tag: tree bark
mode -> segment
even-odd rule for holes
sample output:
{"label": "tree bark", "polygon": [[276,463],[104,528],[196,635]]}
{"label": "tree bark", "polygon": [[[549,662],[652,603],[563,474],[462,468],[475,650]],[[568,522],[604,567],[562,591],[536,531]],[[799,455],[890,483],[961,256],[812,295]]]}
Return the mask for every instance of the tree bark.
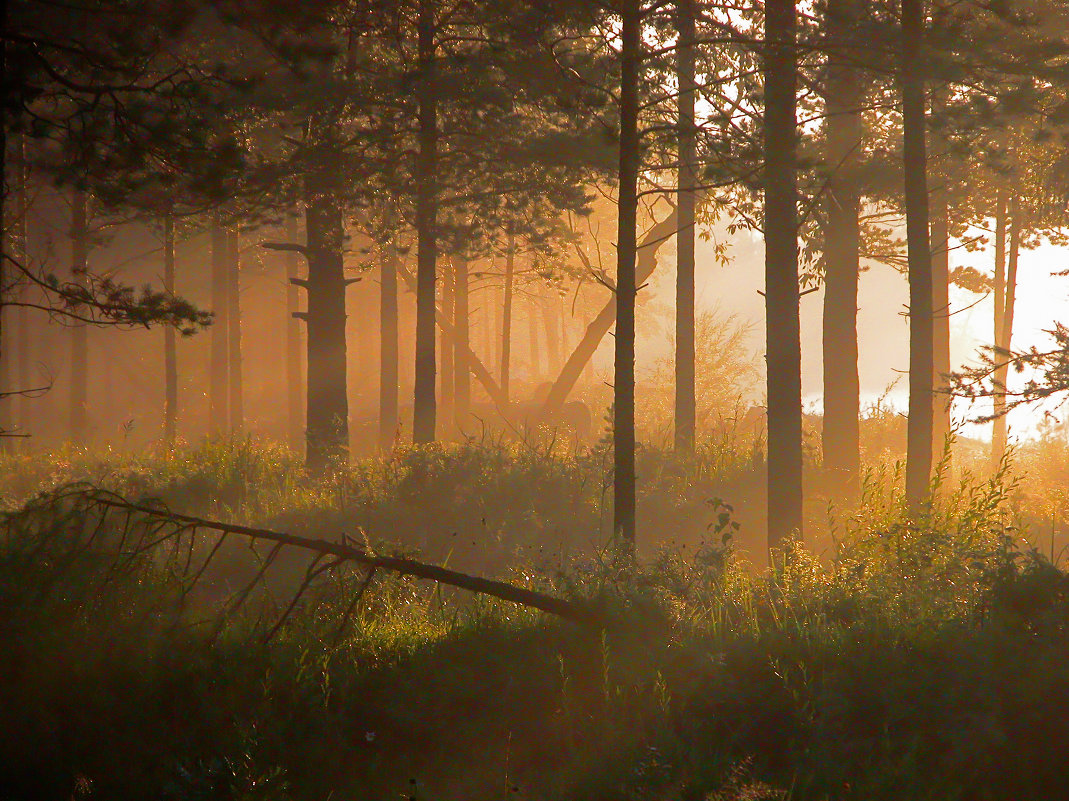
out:
{"label": "tree bark", "polygon": [[[286,303],[287,314],[286,327],[286,385],[287,407],[287,438],[291,447],[297,449],[302,446],[304,437],[304,411],[303,404],[304,384],[302,348],[302,334],[300,318],[299,273],[300,256],[296,251],[286,251],[285,262],[287,280]],[[299,235],[299,227],[297,217],[291,217],[287,225],[287,241],[296,245]]]}
{"label": "tree bark", "polygon": [[458,426],[466,425],[471,401],[470,362],[470,290],[468,261],[463,257],[457,257],[453,259],[454,301],[454,326],[455,334],[453,342],[454,352],[453,364],[454,374],[454,386],[455,420]]}
{"label": "tree bark", "polygon": [[209,394],[209,429],[212,436],[218,437],[227,435],[229,427],[228,404],[229,370],[229,322],[227,251],[227,239],[226,232],[218,221],[213,221],[210,231],[211,263],[211,300],[214,316],[211,328]]}
{"label": "tree bark", "polygon": [[398,435],[399,413],[398,407],[399,391],[399,324],[397,263],[398,255],[395,241],[391,240],[385,246],[382,259],[380,289],[380,366],[379,409],[379,446],[385,452],[393,449]]}
{"label": "tree bark", "polygon": [[[454,348],[451,340],[446,334],[443,328],[439,330],[439,341],[441,368],[438,381],[440,390],[439,416],[444,427],[448,427],[448,423],[451,422],[455,407],[455,381]],[[455,288],[454,271],[451,260],[444,260],[442,273],[441,312],[443,317],[451,323],[454,319],[455,309]]]}
{"label": "tree bark", "polygon": [[[951,420],[952,398],[949,391],[951,368],[950,346],[949,251],[949,209],[947,187],[947,142],[942,135],[933,135],[932,139],[939,151],[943,167],[938,173],[936,186],[932,187],[930,194],[930,228],[932,253],[933,309],[934,374],[933,415],[933,463],[937,463],[942,459],[952,427]],[[933,89],[931,102],[933,113],[940,113],[946,106],[947,88]]]}
{"label": "tree bark", "polygon": [[559,326],[557,319],[557,299],[553,294],[547,298],[543,298],[541,304],[543,327],[545,332],[547,348],[547,367],[551,372],[560,370],[562,365]]}
{"label": "tree bark", "polygon": [[542,369],[540,356],[538,322],[539,306],[538,299],[529,296],[528,303],[528,337],[532,383],[537,385],[544,374]]}
{"label": "tree bark", "polygon": [[344,234],[342,211],[338,203],[339,177],[325,168],[306,177],[306,225],[308,277],[304,284],[307,290],[307,342],[306,465],[311,473],[320,473],[347,461],[349,446],[345,296],[347,284],[344,274],[343,254]]}
{"label": "tree bark", "polygon": [[238,230],[230,230],[227,235],[228,321],[229,400],[230,430],[232,435],[242,435],[244,427],[243,380],[242,367],[240,284],[240,249],[241,239]]}
{"label": "tree bark", "polygon": [[1006,269],[1003,305],[998,332],[996,358],[1000,363],[994,375],[994,413],[991,457],[993,469],[997,469],[1005,454],[1008,442],[1008,430],[1006,392],[1009,371],[1008,354],[1011,350],[1020,242],[1022,227],[1019,198],[1015,196],[1010,198],[1009,251]]}
{"label": "tree bark", "polygon": [[[1006,277],[1007,211],[1007,192],[1001,185],[996,188],[995,205],[995,237],[993,279],[993,347],[999,348],[1004,339],[1003,330],[1005,315]],[[1004,410],[1005,401],[998,384],[998,370],[995,371],[993,391],[993,413],[997,416],[992,422],[992,440],[990,458],[993,469],[997,467],[1004,451],[1004,442],[1000,445],[997,440],[999,432],[998,417]]]}
{"label": "tree bark", "polygon": [[859,70],[852,65],[852,40],[857,34],[858,3],[854,0],[833,0],[827,4],[825,23],[829,57],[826,91],[826,168],[828,172],[825,194],[825,293],[823,315],[823,356],[824,410],[822,440],[825,478],[831,498],[850,505],[860,492],[860,392],[857,327],[861,198],[857,172],[863,135],[861,110],[864,88]]}
{"label": "tree bark", "polygon": [[[163,427],[164,443],[168,446],[173,446],[176,437],[178,405],[178,386],[176,340],[176,332],[173,326],[164,326],[164,423]],[[172,295],[175,291],[175,244],[174,217],[172,213],[167,212],[163,220],[164,290]]]}
{"label": "tree bark", "polygon": [[613,527],[616,555],[624,562],[633,562],[636,554],[635,397],[635,313],[637,290],[636,277],[638,182],[640,168],[639,97],[639,80],[642,34],[642,13],[640,0],[624,0],[622,11],[621,48],[620,129],[618,179],[618,220],[616,288],[617,305],[614,368],[614,421],[613,436],[614,458],[613,489],[614,510]]}
{"label": "tree bark", "polygon": [[933,431],[932,413],[934,360],[933,356],[932,271],[927,180],[925,93],[922,59],[926,24],[922,0],[902,0],[901,57],[900,75],[903,115],[903,155],[909,284],[910,359],[909,368],[909,402],[907,432],[906,500],[914,515],[926,507],[930,489]]}
{"label": "tree bark", "polygon": [[[29,211],[28,172],[26,139],[24,135],[19,137],[18,152],[16,199],[18,214],[15,245],[16,253],[24,266],[29,266],[29,238],[28,217]],[[31,388],[31,373],[30,368],[31,350],[31,339],[29,329],[29,310],[24,306],[20,306],[17,315],[17,329],[16,342],[18,369],[18,389],[24,391]],[[31,407],[33,399],[27,395],[20,396],[18,424],[22,434],[30,433]],[[24,447],[29,443],[25,438],[20,441]],[[23,294],[27,291],[25,285],[20,290]]]}
{"label": "tree bark", "polygon": [[514,232],[511,225],[508,232],[504,284],[504,292],[502,308],[501,337],[501,356],[499,384],[507,401],[510,397],[510,379],[512,324],[513,290],[516,245]]}
{"label": "tree bark", "polygon": [[768,548],[780,549],[788,537],[802,534],[803,521],[801,379],[797,226],[796,101],[796,15],[794,1],[768,0],[765,11],[764,119],[765,133],[765,157],[764,176],[768,449],[767,472]]}
{"label": "tree bark", "polygon": [[436,434],[435,291],[437,255],[437,151],[438,147],[435,25],[433,0],[420,0],[418,25],[418,67],[420,75],[419,93],[416,219],[417,243],[417,306],[413,437],[415,443],[433,442]]}
{"label": "tree bark", "polygon": [[678,215],[675,329],[675,408],[674,445],[680,452],[694,452],[696,410],[695,381],[695,210],[697,174],[696,163],[695,103],[697,92],[695,77],[695,17],[694,0],[677,0],[677,79],[679,88],[678,107],[678,148],[677,193]]}
{"label": "tree bark", "polygon": [[[74,323],[71,328],[70,421],[70,441],[77,444],[85,444],[88,438],[88,328],[84,323]],[[71,236],[72,250],[72,278],[77,283],[86,283],[88,279],[88,199],[85,191],[75,190],[72,199]]]}

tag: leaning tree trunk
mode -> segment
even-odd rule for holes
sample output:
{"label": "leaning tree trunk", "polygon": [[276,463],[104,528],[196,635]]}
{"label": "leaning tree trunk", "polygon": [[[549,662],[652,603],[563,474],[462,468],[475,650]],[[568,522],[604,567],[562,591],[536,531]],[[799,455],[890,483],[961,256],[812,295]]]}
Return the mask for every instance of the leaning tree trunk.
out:
{"label": "leaning tree trunk", "polygon": [[823,315],[823,355],[824,411],[822,440],[825,477],[831,498],[850,504],[857,498],[860,488],[860,392],[857,326],[861,200],[858,173],[863,132],[861,105],[864,92],[861,74],[852,63],[851,40],[857,33],[855,0],[835,0],[826,6],[826,36],[830,48],[826,92],[826,167],[828,171],[825,198],[825,293]]}
{"label": "leaning tree trunk", "polygon": [[768,548],[779,549],[790,535],[801,535],[803,523],[801,377],[797,225],[796,102],[795,2],[768,0],[765,10],[764,122],[765,130],[764,201],[765,211],[766,345],[768,440],[767,478]]}
{"label": "leaning tree trunk", "polygon": [[[297,251],[290,250],[285,253],[285,263],[287,279],[286,306],[287,310],[286,333],[286,357],[287,437],[290,446],[295,449],[299,448],[304,436],[303,377],[302,336],[300,316],[299,275],[299,255]],[[296,244],[299,236],[297,217],[292,217],[287,226],[287,239],[290,244]]]}
{"label": "leaning tree trunk", "polygon": [[229,347],[227,245],[226,232],[218,221],[213,221],[210,231],[211,265],[211,303],[214,316],[211,328],[209,389],[209,431],[212,436],[225,436],[228,430]]}
{"label": "leaning tree trunk", "polygon": [[616,555],[624,562],[633,562],[636,554],[635,396],[635,313],[637,290],[636,272],[638,181],[640,167],[639,98],[639,79],[642,33],[642,13],[640,0],[625,0],[622,11],[621,48],[620,129],[618,179],[619,190],[616,291],[617,303],[614,368],[614,399],[613,440],[614,453],[613,496],[614,505],[613,530]]}
{"label": "leaning tree trunk", "polygon": [[510,396],[511,339],[512,332],[513,287],[515,263],[515,236],[511,225],[508,232],[507,251],[505,269],[501,325],[501,339],[500,386],[503,394],[507,400]]}
{"label": "leaning tree trunk", "polygon": [[470,290],[468,261],[463,257],[453,258],[454,306],[454,326],[455,334],[453,342],[454,352],[453,364],[454,374],[454,386],[455,420],[458,426],[466,425],[470,409],[471,395],[470,336]]}
{"label": "leaning tree trunk", "polygon": [[678,132],[677,137],[678,159],[677,182],[679,229],[677,236],[677,275],[676,279],[674,441],[677,451],[692,452],[694,448],[696,411],[695,382],[695,246],[696,154],[695,103],[697,92],[695,80],[695,17],[694,0],[677,0],[677,30]]}
{"label": "leaning tree trunk", "polygon": [[418,68],[420,76],[418,91],[418,154],[416,167],[417,301],[413,439],[417,443],[434,442],[436,431],[435,289],[437,254],[437,174],[438,148],[435,25],[433,0],[421,0],[418,24]]}
{"label": "leaning tree trunk", "polygon": [[[70,441],[81,444],[87,442],[88,408],[88,326],[78,322],[71,327],[70,412]],[[88,280],[88,200],[85,191],[76,190],[72,199],[71,237],[72,247],[72,277],[74,282],[84,285]]]}
{"label": "leaning tree trunk", "polygon": [[306,225],[308,278],[299,284],[307,289],[307,311],[304,316],[307,326],[306,466],[311,473],[320,473],[347,460],[349,445],[346,333],[346,282],[343,261],[344,232],[342,210],[338,202],[339,176],[325,169],[306,177]]}
{"label": "leaning tree trunk", "polygon": [[[949,252],[949,207],[946,183],[949,170],[948,144],[942,135],[933,133],[931,140],[939,150],[938,155],[942,164],[937,177],[937,185],[930,190],[930,230],[932,254],[932,271],[933,291],[932,300],[933,318],[934,366],[933,379],[935,390],[933,397],[933,462],[942,460],[952,428],[951,420],[952,398],[949,388],[951,369],[950,345]],[[946,108],[947,89],[943,87],[932,91],[931,105],[933,114],[940,113]]]}
{"label": "leaning tree trunk", "polygon": [[1009,252],[1005,280],[1005,287],[1001,323],[999,327],[999,338],[996,343],[996,355],[999,365],[994,376],[994,412],[992,444],[992,462],[996,470],[1004,457],[1008,441],[1008,431],[1006,391],[1009,372],[1009,352],[1011,351],[1017,280],[1017,274],[1022,226],[1020,218],[1020,202],[1018,196],[1013,196],[1010,201]]}
{"label": "leaning tree trunk", "polygon": [[[585,366],[594,356],[603,338],[611,329],[616,320],[617,298],[615,292],[587,328],[560,371],[545,402],[542,414],[543,419],[551,419],[561,408],[580,377]],[[636,285],[644,284],[653,273],[657,265],[656,255],[661,245],[675,235],[678,228],[678,210],[674,209],[665,219],[653,225],[645,235],[637,250]]]}
{"label": "leaning tree trunk", "polygon": [[[163,429],[164,441],[167,446],[173,446],[176,437],[178,402],[178,384],[176,342],[176,332],[173,326],[164,326],[164,414]],[[163,246],[164,256],[164,290],[172,295],[175,291],[175,245],[174,216],[169,211],[164,218]]]}
{"label": "leaning tree trunk", "polygon": [[924,50],[925,20],[923,0],[902,0],[901,55],[900,76],[903,116],[903,156],[909,285],[910,358],[909,365],[909,401],[907,431],[906,502],[913,513],[920,512],[928,502],[932,456],[932,409],[934,360],[933,356],[932,269],[929,236],[926,142],[925,93],[922,58]]}
{"label": "leaning tree trunk", "polygon": [[391,450],[395,444],[398,432],[399,416],[398,404],[399,392],[399,321],[398,298],[398,254],[396,243],[391,239],[383,248],[380,287],[380,375],[379,398],[379,446],[384,451]]}

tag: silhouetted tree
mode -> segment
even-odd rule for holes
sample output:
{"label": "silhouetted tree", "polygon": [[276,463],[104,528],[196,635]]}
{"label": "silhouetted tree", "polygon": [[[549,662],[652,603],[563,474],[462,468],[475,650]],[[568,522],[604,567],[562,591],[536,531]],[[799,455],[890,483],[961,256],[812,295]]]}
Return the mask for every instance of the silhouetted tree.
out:
{"label": "silhouetted tree", "polygon": [[801,535],[803,524],[801,370],[799,306],[796,122],[796,12],[793,0],[767,0],[765,7],[764,78],[764,200],[767,404],[768,426],[767,489],[769,547],[778,549],[791,534]]}

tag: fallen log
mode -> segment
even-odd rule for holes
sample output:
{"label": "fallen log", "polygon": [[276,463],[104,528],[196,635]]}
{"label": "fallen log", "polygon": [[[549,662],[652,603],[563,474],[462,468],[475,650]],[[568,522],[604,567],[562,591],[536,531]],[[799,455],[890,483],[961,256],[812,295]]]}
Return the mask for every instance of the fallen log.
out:
{"label": "fallen log", "polygon": [[98,497],[93,500],[101,505],[151,516],[181,524],[185,528],[202,528],[274,543],[279,546],[293,546],[324,556],[332,556],[341,561],[351,561],[368,567],[393,571],[400,574],[433,581],[536,609],[575,622],[600,627],[605,625],[604,617],[594,610],[573,602],[504,582],[471,575],[407,558],[375,555],[350,545],[314,538],[210,520],[133,503],[113,497]]}

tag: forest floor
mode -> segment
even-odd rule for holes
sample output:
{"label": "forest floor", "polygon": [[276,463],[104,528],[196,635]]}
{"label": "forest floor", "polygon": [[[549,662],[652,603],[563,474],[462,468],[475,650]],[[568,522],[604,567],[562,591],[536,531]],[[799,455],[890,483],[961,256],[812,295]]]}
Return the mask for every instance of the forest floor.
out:
{"label": "forest floor", "polygon": [[[686,461],[648,449],[639,454],[642,557],[636,570],[615,567],[607,546],[606,454],[487,444],[410,449],[311,481],[285,449],[239,441],[150,454],[65,453],[0,458],[0,488],[7,505],[0,551],[0,799],[608,799],[1010,799],[1063,797],[1069,725],[1069,577],[1058,567],[1069,448],[1049,440],[1021,450],[1018,469],[976,475],[958,465],[925,520],[906,522],[892,462],[871,469],[859,509],[841,513],[818,498],[811,505],[812,535],[782,563],[765,568],[741,555],[760,538],[746,530],[761,508],[759,470],[749,448],[708,448]],[[335,565],[307,584],[311,555],[160,526],[83,502],[91,486],[183,513],[353,544],[373,553],[405,555],[567,599],[604,622],[596,627],[354,564]],[[199,578],[193,568],[211,554],[214,561]]]}

